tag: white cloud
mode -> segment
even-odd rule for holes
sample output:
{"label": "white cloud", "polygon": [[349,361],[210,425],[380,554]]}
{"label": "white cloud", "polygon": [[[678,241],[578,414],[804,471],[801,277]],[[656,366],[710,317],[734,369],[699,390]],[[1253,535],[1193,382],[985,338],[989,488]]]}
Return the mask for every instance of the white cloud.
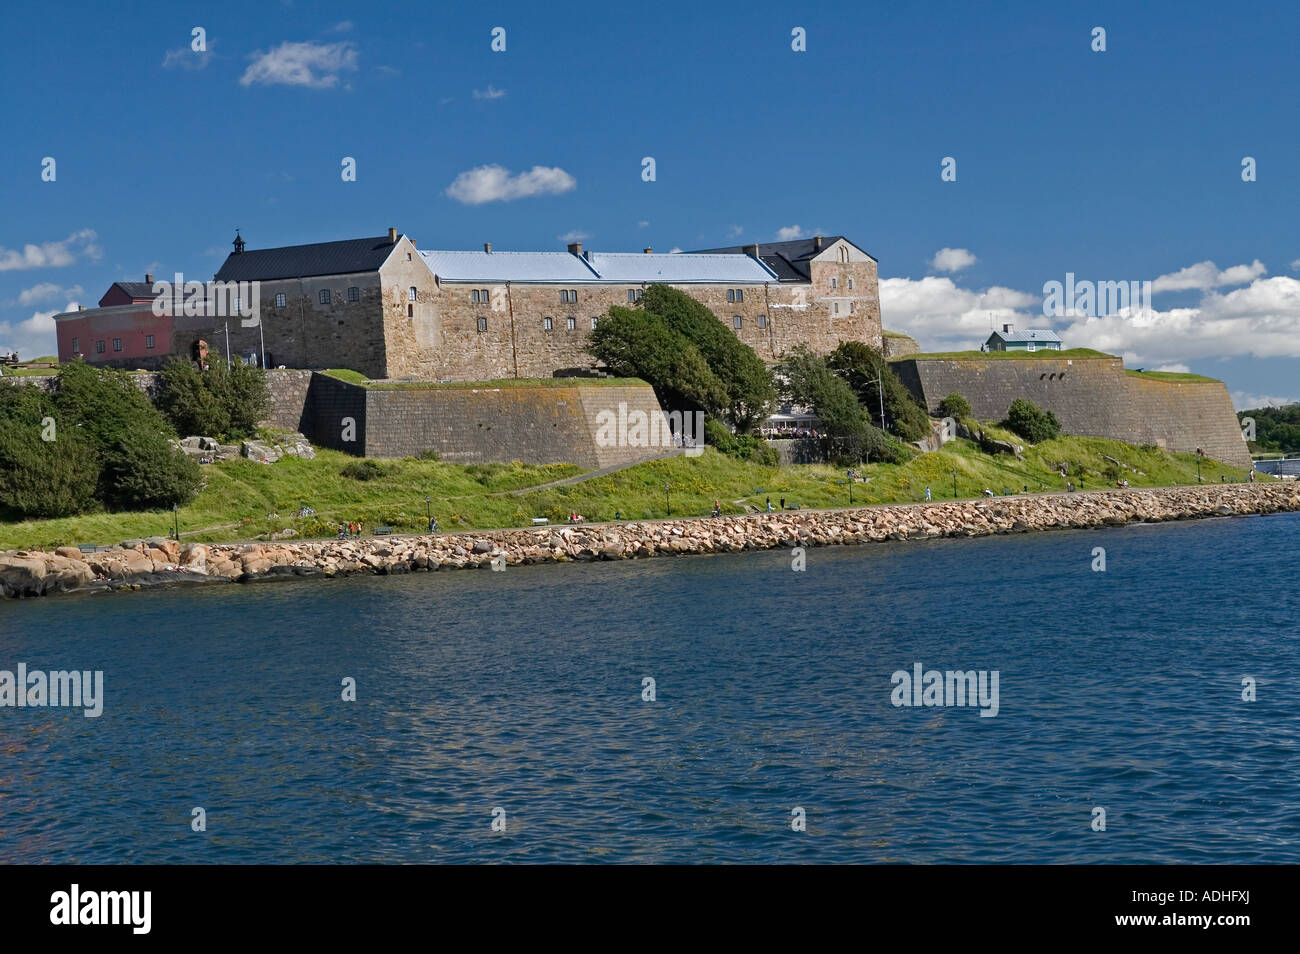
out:
{"label": "white cloud", "polygon": [[970,266],[977,262],[976,256],[968,250],[963,248],[953,248],[945,247],[936,252],[930,264],[936,270],[954,273]]}
{"label": "white cloud", "polygon": [[1255,409],[1266,407],[1277,407],[1300,403],[1300,399],[1289,397],[1280,397],[1254,394],[1241,391],[1234,391],[1229,393],[1235,409],[1239,411]]}
{"label": "white cloud", "polygon": [[527,197],[561,194],[576,189],[577,179],[558,167],[535,166],[530,170],[513,176],[508,169],[492,163],[460,173],[446,190],[448,196],[464,204],[475,205],[495,201],[510,201]]}
{"label": "white cloud", "polygon": [[248,86],[255,84],[301,86],[311,88],[328,88],[337,86],[341,72],[357,70],[357,53],[350,43],[316,44],[308,42],[286,42],[268,51],[257,51],[249,56],[252,62],[240,79],[241,85]]}
{"label": "white cloud", "polygon": [[1215,263],[1208,260],[1187,267],[1175,272],[1157,277],[1153,284],[1153,292],[1158,293],[1167,291],[1200,290],[1205,291],[1219,287],[1246,284],[1267,273],[1266,267],[1257,259],[1250,265],[1237,265],[1224,270],[1219,270]]}
{"label": "white cloud", "polygon": [[56,353],[56,342],[54,316],[63,312],[76,310],[78,303],[70,300],[64,309],[34,312],[28,319],[16,324],[5,322],[0,323],[0,352],[17,352],[22,358],[29,358]]}
{"label": "white cloud", "polygon": [[811,233],[797,225],[779,228],[777,234],[777,241],[790,241],[806,237]]}
{"label": "white cloud", "polygon": [[20,292],[17,301],[18,306],[25,307],[63,297],[79,297],[84,295],[84,290],[79,284],[70,288],[65,288],[55,283],[43,282]]}
{"label": "white cloud", "polygon": [[490,84],[485,90],[481,90],[477,89],[473,90],[473,98],[481,100],[493,100],[505,97],[507,95],[507,91],[503,89],[498,89]]}
{"label": "white cloud", "polygon": [[102,250],[95,243],[96,233],[89,229],[82,229],[61,241],[25,245],[22,250],[0,248],[0,272],[48,267],[60,267],[72,264],[80,255],[95,261],[102,255]]}
{"label": "white cloud", "polygon": [[1300,270],[1300,259],[1296,259],[1290,263],[1290,268],[1293,270]]}
{"label": "white cloud", "polygon": [[572,230],[562,235],[557,236],[558,240],[563,243],[579,242],[587,239],[591,237],[589,233],[576,230]]}
{"label": "white cloud", "polygon": [[993,286],[981,291],[959,288],[951,278],[928,276],[921,279],[893,278],[880,280],[880,300],[884,325],[891,330],[901,331],[917,338],[924,350],[963,350],[976,348],[988,338],[991,328],[1009,322],[1021,327],[1050,327],[1050,322],[1039,314],[1036,318],[1021,310],[1040,303],[1039,297],[1002,286]]}
{"label": "white cloud", "polygon": [[1190,373],[1191,369],[1188,365],[1181,363],[1168,363],[1149,369],[1158,372]]}
{"label": "white cloud", "polygon": [[354,26],[353,22],[349,20],[343,20],[329,28],[328,32],[339,33],[343,33],[350,32]]}
{"label": "white cloud", "polygon": [[638,221],[637,226],[639,228],[646,228],[650,226],[650,222],[646,220]]}
{"label": "white cloud", "polygon": [[[187,45],[166,51],[162,67],[166,69],[179,68],[194,71],[202,70],[208,66],[211,61],[210,51],[196,51]],[[216,42],[211,42],[208,46],[214,46]]]}
{"label": "white cloud", "polygon": [[728,227],[727,236],[729,238],[739,238],[743,233],[743,227],[739,225],[732,225]]}

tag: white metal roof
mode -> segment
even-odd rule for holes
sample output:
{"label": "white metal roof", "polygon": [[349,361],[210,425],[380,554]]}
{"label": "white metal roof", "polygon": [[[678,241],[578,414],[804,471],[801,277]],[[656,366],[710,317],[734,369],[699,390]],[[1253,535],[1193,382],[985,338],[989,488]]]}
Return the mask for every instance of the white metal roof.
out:
{"label": "white metal roof", "polygon": [[586,283],[762,283],[776,280],[776,275],[760,262],[744,254],[618,253],[589,253],[580,256],[569,252],[537,252],[426,250],[419,253],[433,273],[441,280],[457,282]]}

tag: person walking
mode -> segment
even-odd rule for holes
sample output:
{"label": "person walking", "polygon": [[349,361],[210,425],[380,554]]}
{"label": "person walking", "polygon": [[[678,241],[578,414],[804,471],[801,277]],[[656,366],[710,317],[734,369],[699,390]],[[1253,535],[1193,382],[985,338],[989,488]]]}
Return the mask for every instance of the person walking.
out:
{"label": "person walking", "polygon": [[925,489],[924,498],[926,502],[931,502],[932,498],[931,488],[927,486]]}

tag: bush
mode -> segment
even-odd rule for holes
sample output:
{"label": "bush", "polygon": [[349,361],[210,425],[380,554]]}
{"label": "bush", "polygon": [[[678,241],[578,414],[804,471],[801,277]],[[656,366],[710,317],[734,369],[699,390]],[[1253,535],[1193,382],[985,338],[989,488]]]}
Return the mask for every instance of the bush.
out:
{"label": "bush", "polygon": [[1010,429],[1031,443],[1040,443],[1057,437],[1060,432],[1060,425],[1053,413],[1042,409],[1027,399],[1019,398],[1014,400],[1010,406],[1005,424]]}
{"label": "bush", "polygon": [[429,462],[437,462],[441,459],[439,453],[430,449],[420,452],[415,459],[422,461]]}
{"label": "bush", "polygon": [[[921,440],[930,436],[931,430],[928,414],[903,383],[879,349],[858,341],[841,341],[838,346],[826,359],[827,366],[850,385],[874,424],[896,434],[905,441]],[[884,423],[880,418],[882,403],[885,417]]]}
{"label": "bush", "polygon": [[43,518],[69,516],[94,508],[100,470],[98,456],[92,444],[77,427],[58,429],[53,403],[47,394],[35,387],[0,387],[0,503],[23,516]]}
{"label": "bush", "polygon": [[198,464],[171,444],[166,437],[157,432],[141,431],[125,435],[104,453],[104,467],[101,484],[105,503],[115,508],[131,510],[168,508],[185,503],[194,495],[201,483],[201,476]]}
{"label": "bush", "polygon": [[360,459],[343,466],[340,471],[340,476],[360,481],[367,481],[381,478],[387,475],[387,470],[375,461],[370,459]]}
{"label": "bush", "polygon": [[937,409],[940,416],[949,417],[960,420],[971,416],[972,410],[968,401],[959,393],[953,391],[940,402]]}
{"label": "bush", "polygon": [[722,453],[738,460],[747,461],[764,466],[779,466],[779,453],[763,439],[752,435],[735,435],[725,425],[713,418],[708,418],[705,424],[705,443]]}
{"label": "bush", "polygon": [[201,371],[191,362],[178,359],[171,360],[160,373],[158,405],[181,435],[211,436],[229,442],[249,437],[256,432],[258,423],[270,410],[270,398],[263,371],[235,357],[229,369],[220,354],[210,353],[209,368]]}

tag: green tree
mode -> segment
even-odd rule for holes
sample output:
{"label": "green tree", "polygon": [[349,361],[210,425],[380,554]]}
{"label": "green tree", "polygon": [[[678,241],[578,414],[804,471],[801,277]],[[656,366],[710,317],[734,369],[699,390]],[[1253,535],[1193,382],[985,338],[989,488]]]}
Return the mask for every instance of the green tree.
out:
{"label": "green tree", "polygon": [[[888,430],[906,441],[921,440],[929,436],[931,428],[928,413],[914,398],[885,358],[881,350],[859,341],[841,341],[837,347],[826,359],[827,366],[850,385],[875,425]],[[885,421],[881,421],[882,390]]]}
{"label": "green tree", "polygon": [[959,393],[953,392],[940,401],[937,411],[942,417],[949,417],[959,420],[970,417],[972,413],[971,404]]}
{"label": "green tree", "polygon": [[770,372],[752,348],[745,344],[703,304],[680,290],[661,284],[655,284],[647,288],[641,301],[642,310],[663,318],[669,328],[692,343],[715,376],[721,381],[727,396],[723,414],[737,431],[745,434],[766,418],[776,397],[776,389]]}
{"label": "green tree", "polygon": [[55,407],[48,395],[36,386],[0,386],[0,504],[25,517],[45,518],[69,516],[92,509],[97,505],[96,492],[99,480],[100,464],[94,447],[77,426],[60,428]]}
{"label": "green tree", "polygon": [[661,404],[671,409],[690,405],[714,415],[722,413],[728,401],[728,394],[723,384],[711,370],[697,348],[683,335],[672,330],[660,316],[644,310],[614,306],[590,333],[588,349],[616,375],[643,378],[654,388]]}
{"label": "green tree", "polygon": [[850,385],[830,369],[825,359],[814,354],[806,346],[800,345],[788,352],[777,366],[777,377],[781,381],[783,393],[794,403],[812,408],[830,441],[832,459],[841,464],[850,464],[862,461],[895,459],[896,452],[882,431],[872,425]]}
{"label": "green tree", "polygon": [[1007,427],[1031,443],[1039,443],[1055,438],[1060,432],[1060,423],[1051,411],[1042,409],[1028,399],[1018,398],[1011,403],[1005,423]]}
{"label": "green tree", "polygon": [[256,431],[257,425],[270,411],[270,399],[264,371],[235,357],[228,369],[224,359],[219,354],[209,354],[209,368],[200,371],[195,363],[175,358],[165,366],[160,376],[158,404],[180,434],[202,435],[230,441],[252,436]]}

